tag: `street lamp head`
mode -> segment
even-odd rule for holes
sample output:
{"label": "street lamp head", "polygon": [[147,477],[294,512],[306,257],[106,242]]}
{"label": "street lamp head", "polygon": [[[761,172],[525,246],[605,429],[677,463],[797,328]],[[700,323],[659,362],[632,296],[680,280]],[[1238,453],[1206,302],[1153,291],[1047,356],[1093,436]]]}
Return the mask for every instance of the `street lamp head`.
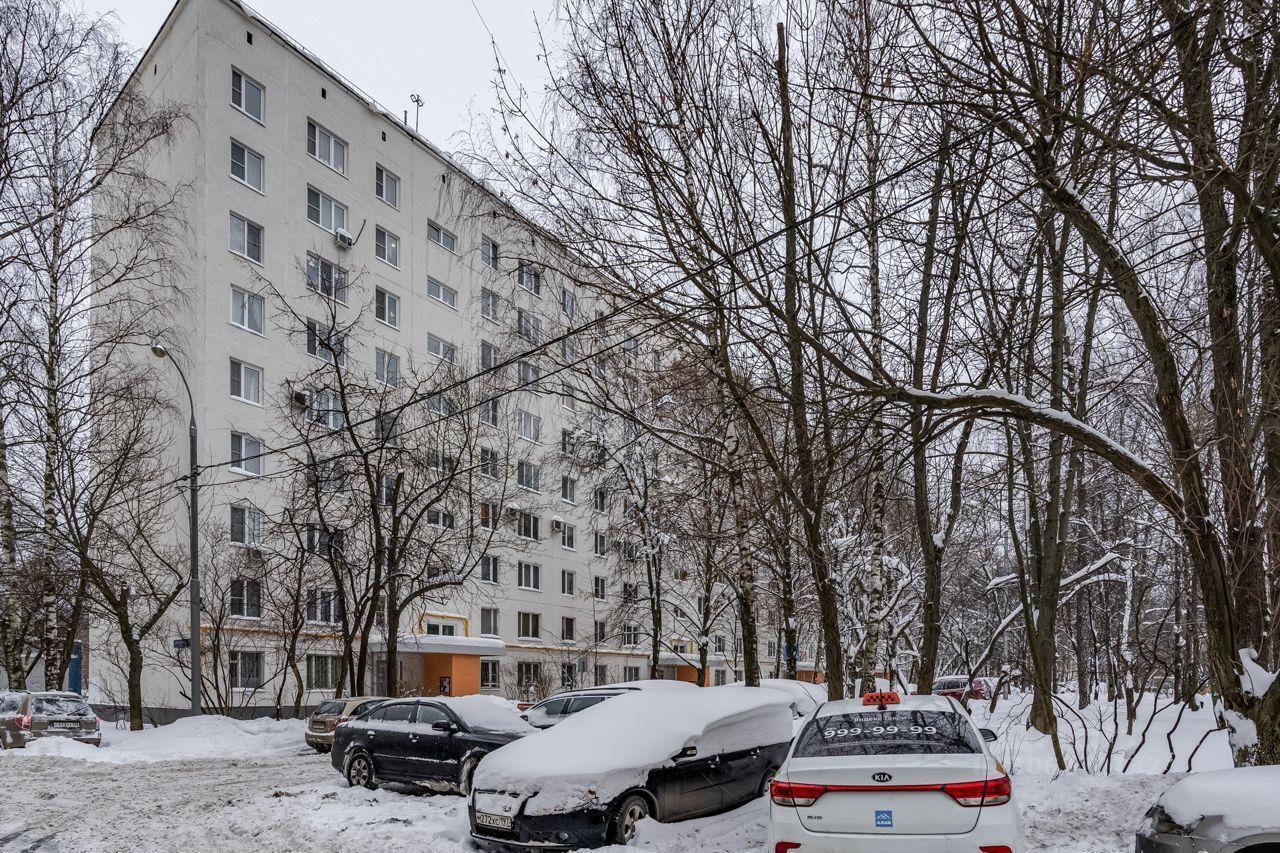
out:
{"label": "street lamp head", "polygon": [[164,358],[169,355],[167,348],[158,341],[152,343],[150,348],[153,354],[158,358]]}

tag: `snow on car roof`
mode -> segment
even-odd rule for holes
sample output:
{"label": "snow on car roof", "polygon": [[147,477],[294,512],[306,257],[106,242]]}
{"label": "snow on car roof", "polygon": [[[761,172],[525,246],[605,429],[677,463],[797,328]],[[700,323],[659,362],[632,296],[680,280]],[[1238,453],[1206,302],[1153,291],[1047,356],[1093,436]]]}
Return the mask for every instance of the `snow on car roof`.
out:
{"label": "snow on car roof", "polygon": [[456,697],[431,697],[429,701],[436,702],[449,708],[464,722],[471,727],[490,731],[528,734],[538,730],[521,718],[514,703],[501,697],[481,694]]}
{"label": "snow on car roof", "polygon": [[1273,827],[1280,810],[1280,766],[1259,766],[1200,772],[1188,776],[1169,788],[1158,800],[1170,817],[1187,827],[1202,817],[1220,817],[1224,828],[1240,829]]}
{"label": "snow on car roof", "polygon": [[[900,703],[885,706],[891,710],[957,711],[953,700],[943,696],[927,695],[900,695]],[[824,704],[815,713],[820,717],[824,717],[879,710],[877,705],[864,705],[861,698],[835,700]]]}
{"label": "snow on car roof", "polygon": [[672,763],[675,755],[691,745],[703,756],[790,741],[792,730],[789,698],[778,690],[750,689],[729,690],[699,689],[691,690],[640,690],[629,692],[568,717],[558,725],[497,749],[484,758],[476,772],[475,788],[538,795],[536,803],[530,800],[529,813],[546,813],[570,809],[593,797],[605,803],[634,785],[642,784],[650,770]]}

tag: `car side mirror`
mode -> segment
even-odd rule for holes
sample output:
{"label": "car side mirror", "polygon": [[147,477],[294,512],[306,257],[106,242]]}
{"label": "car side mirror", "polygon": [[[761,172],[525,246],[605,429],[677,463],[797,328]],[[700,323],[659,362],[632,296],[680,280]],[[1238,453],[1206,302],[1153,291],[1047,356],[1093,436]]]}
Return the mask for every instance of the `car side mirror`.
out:
{"label": "car side mirror", "polygon": [[674,760],[680,760],[693,758],[697,756],[697,748],[694,746],[687,746],[674,756]]}
{"label": "car side mirror", "polygon": [[458,730],[457,726],[452,721],[444,720],[433,722],[432,727],[433,730],[452,734]]}
{"label": "car side mirror", "polygon": [[529,715],[526,713],[519,715],[521,719],[527,722],[529,719]]}
{"label": "car side mirror", "polygon": [[979,731],[984,741],[989,743],[997,741],[997,734],[992,730],[988,728],[980,728]]}

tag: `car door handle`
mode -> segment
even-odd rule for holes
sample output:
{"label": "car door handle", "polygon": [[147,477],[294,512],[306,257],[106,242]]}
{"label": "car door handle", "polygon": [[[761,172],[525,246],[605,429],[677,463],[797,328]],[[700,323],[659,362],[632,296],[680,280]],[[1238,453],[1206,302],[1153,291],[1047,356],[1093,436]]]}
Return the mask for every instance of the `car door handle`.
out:
{"label": "car door handle", "polygon": [[416,743],[419,739],[418,736],[411,735],[409,738],[410,742],[412,742]]}
{"label": "car door handle", "polygon": [[377,734],[376,733],[375,731],[367,731],[366,733],[368,737],[373,737]]}

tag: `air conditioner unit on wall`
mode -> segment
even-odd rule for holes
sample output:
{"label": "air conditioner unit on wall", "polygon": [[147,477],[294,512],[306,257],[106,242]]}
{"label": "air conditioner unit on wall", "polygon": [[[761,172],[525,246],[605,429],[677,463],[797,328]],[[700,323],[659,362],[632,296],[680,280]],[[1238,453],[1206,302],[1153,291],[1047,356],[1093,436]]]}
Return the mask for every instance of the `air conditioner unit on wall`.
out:
{"label": "air conditioner unit on wall", "polygon": [[349,232],[342,228],[337,228],[334,232],[334,239],[335,243],[339,248],[348,249],[354,245],[355,237]]}

